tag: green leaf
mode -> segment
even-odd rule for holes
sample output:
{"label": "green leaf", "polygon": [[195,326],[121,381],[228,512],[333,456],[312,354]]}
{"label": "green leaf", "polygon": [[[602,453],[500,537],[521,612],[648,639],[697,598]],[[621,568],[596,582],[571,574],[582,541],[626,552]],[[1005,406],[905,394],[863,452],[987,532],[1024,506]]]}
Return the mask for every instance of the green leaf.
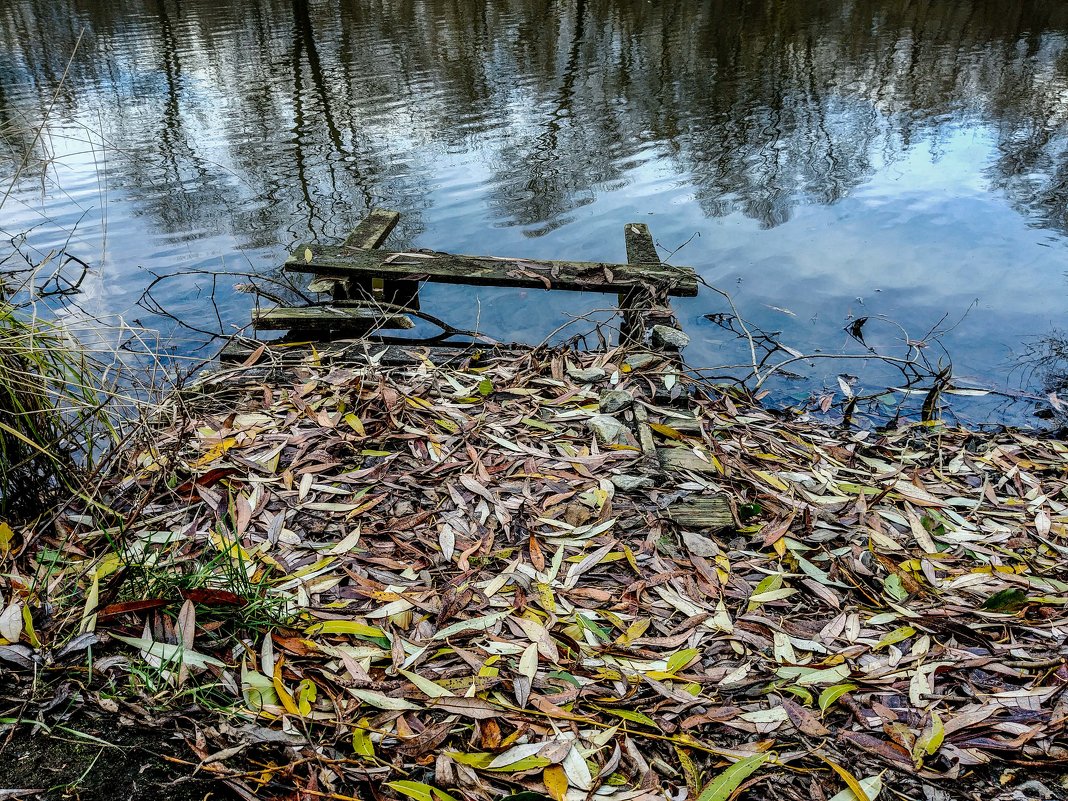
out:
{"label": "green leaf", "polygon": [[822,713],[826,712],[828,708],[844,695],[856,689],[857,685],[850,683],[844,683],[829,687],[822,691],[819,697],[818,703]]}
{"label": "green leaf", "polygon": [[423,783],[407,780],[398,780],[391,782],[387,782],[386,786],[416,801],[458,801],[456,797],[437,788]]}
{"label": "green leaf", "polygon": [[[844,663],[830,668],[815,670],[799,675],[796,680],[797,684],[803,686],[809,686],[817,684],[833,684],[849,677],[851,671],[848,665]],[[780,669],[780,673],[786,669]]]}
{"label": "green leaf", "polygon": [[391,697],[379,692],[355,688],[347,688],[349,693],[364,703],[380,709],[394,711],[423,709],[422,707],[412,703],[403,698]]}
{"label": "green leaf", "polygon": [[409,679],[415,687],[429,698],[439,698],[455,695],[451,691],[437,684],[431,680],[412,672],[402,669],[398,669],[399,673]]}
{"label": "green leaf", "polygon": [[750,518],[759,515],[763,510],[761,504],[757,503],[748,503],[739,505],[738,509],[740,517],[744,519]]}
{"label": "green leaf", "polygon": [[498,767],[488,767],[483,769],[497,772],[518,773],[534,769],[540,769],[552,764],[548,758],[537,756],[530,756],[516,761],[510,764]]}
{"label": "green leaf", "polygon": [[814,697],[812,693],[805,688],[795,685],[791,685],[780,688],[782,691],[791,693],[801,699],[805,705],[811,706],[814,701]]}
{"label": "green leaf", "polygon": [[[882,782],[880,776],[871,776],[859,780],[858,784],[870,801],[874,801],[881,791],[882,787]],[[858,801],[858,795],[852,790],[847,788],[831,798],[830,801]]]}
{"label": "green leaf", "polygon": [[417,801],[433,801],[432,788],[428,785],[419,782],[404,780],[387,782],[386,786]]}
{"label": "green leaf", "polygon": [[447,752],[446,755],[453,760],[462,764],[477,768],[483,768],[489,764],[494,759],[494,755],[490,753],[484,752],[462,753],[464,752]]}
{"label": "green leaf", "polygon": [[667,672],[672,673],[676,673],[683,668],[699,655],[700,651],[695,648],[690,648],[681,650],[670,657],[667,662]]}
{"label": "green leaf", "polygon": [[904,600],[908,597],[909,593],[904,587],[900,578],[897,574],[890,573],[883,581],[884,589],[889,596],[895,600],[900,601]]}
{"label": "green leaf", "polygon": [[630,722],[638,723],[653,728],[659,728],[655,721],[642,713],[630,710],[622,709],[601,708],[604,712]]}
{"label": "green leaf", "polygon": [[491,394],[494,390],[493,382],[487,378],[483,378],[478,385],[478,391],[481,396],[485,397]]}
{"label": "green leaf", "polygon": [[1024,605],[1027,601],[1027,596],[1026,592],[1018,588],[1009,588],[995,593],[986,599],[981,608],[988,611],[1013,611]]}
{"label": "green leaf", "polygon": [[352,740],[353,750],[356,755],[361,757],[370,758],[374,757],[374,748],[368,729],[371,725],[365,717],[358,722],[352,733]]}
{"label": "green leaf", "polygon": [[445,639],[461,632],[470,631],[484,631],[490,629],[498,622],[512,614],[512,608],[467,620],[459,621],[443,628],[434,635],[433,639]]}
{"label": "green leaf", "polygon": [[742,782],[763,765],[771,756],[765,753],[744,758],[730,765],[706,784],[697,801],[725,801],[740,786]]}
{"label": "green leaf", "polygon": [[580,626],[588,630],[603,642],[610,642],[612,638],[608,632],[589,618],[581,613],[576,613],[575,617]]}
{"label": "green leaf", "polygon": [[938,714],[932,711],[922,733],[917,739],[913,751],[913,757],[918,767],[922,765],[923,757],[934,755],[942,745],[945,735],[943,722]]}
{"label": "green leaf", "polygon": [[897,628],[885,635],[873,646],[872,650],[876,651],[882,648],[902,641],[916,634],[916,629],[910,626],[902,626]]}

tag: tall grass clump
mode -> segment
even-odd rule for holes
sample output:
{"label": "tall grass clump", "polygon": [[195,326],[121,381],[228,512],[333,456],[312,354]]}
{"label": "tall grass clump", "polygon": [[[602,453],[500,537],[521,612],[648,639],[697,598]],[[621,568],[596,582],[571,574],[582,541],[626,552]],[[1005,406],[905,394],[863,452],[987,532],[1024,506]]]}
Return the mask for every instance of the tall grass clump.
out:
{"label": "tall grass clump", "polygon": [[106,369],[59,322],[38,318],[33,303],[19,302],[0,277],[0,519],[30,521],[51,509],[57,500],[83,494],[84,482],[98,450],[114,441],[115,430],[109,417],[110,390],[105,381]]}

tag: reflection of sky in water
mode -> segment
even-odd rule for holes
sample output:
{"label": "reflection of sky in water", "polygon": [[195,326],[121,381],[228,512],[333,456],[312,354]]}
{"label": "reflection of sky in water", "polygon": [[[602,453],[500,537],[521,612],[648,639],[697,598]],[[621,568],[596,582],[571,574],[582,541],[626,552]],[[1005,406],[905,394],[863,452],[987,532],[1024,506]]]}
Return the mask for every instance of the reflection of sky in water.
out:
{"label": "reflection of sky in water", "polygon": [[[34,228],[29,241],[43,253],[66,245],[95,266],[81,300],[96,315],[119,313],[161,328],[180,352],[204,340],[135,305],[153,274],[199,271],[158,285],[156,295],[170,313],[198,327],[231,329],[247,320],[252,298],[232,290],[240,271],[268,276],[295,242],[339,238],[370,204],[393,207],[405,215],[389,245],[538,258],[624,260],[623,223],[646,221],[665,253],[688,242],[674,258],[733,295],[744,316],[803,351],[858,351],[842,329],[855,317],[887,315],[917,338],[943,318],[966,318],[942,339],[962,381],[1011,387],[1022,343],[1051,331],[1065,315],[1068,242],[1068,63],[1063,38],[1068,16],[1060,4],[1040,2],[1007,13],[1002,4],[977,0],[971,12],[939,5],[918,16],[905,0],[860,5],[767,3],[754,15],[734,3],[591,4],[513,2],[356,6],[260,0],[241,13],[207,2],[163,0],[150,12],[119,2],[73,13],[74,3],[16,0],[0,12],[0,121],[34,116],[48,102],[81,23],[89,30],[45,138],[52,160],[46,192],[31,177],[3,210],[5,233]],[[612,305],[613,296],[428,286],[423,307],[453,323],[506,340],[538,341],[573,316]],[[702,316],[728,310],[720,297],[705,291],[675,304],[693,341],[687,358],[699,367],[738,362],[744,345]],[[896,373],[852,362],[795,366],[806,380],[777,382],[775,392],[798,397],[836,385],[836,372],[856,373],[871,388],[895,382]],[[869,342],[900,353],[900,332],[872,320],[864,330]]]}
{"label": "reflection of sky in water", "polygon": [[[544,237],[530,239],[518,226],[494,232],[495,252],[550,258],[562,252],[579,259],[624,259],[620,220],[648,221],[663,252],[673,250],[698,233],[673,259],[695,267],[706,281],[731,293],[742,312],[767,330],[782,330],[785,343],[806,352],[834,352],[850,344],[844,329],[856,317],[883,315],[902,325],[917,340],[948,315],[942,326],[964,319],[942,338],[962,382],[990,386],[1005,380],[1025,338],[1049,329],[1068,309],[1065,274],[1068,245],[1063,236],[1029,226],[1002,195],[991,192],[984,171],[995,155],[991,136],[984,130],[963,128],[942,137],[936,152],[920,145],[879,166],[867,182],[836,204],[800,206],[788,222],[768,230],[740,213],[709,220],[694,202],[690,177],[650,160],[628,172],[623,187],[599,193],[594,202],[573,212],[574,221]],[[443,169],[444,181],[433,192],[425,231],[414,244],[463,252],[485,251],[485,238],[494,216],[478,203],[482,180],[476,164],[460,161]],[[480,328],[500,337],[534,340],[545,334],[544,306],[550,295],[536,290],[511,291],[430,286],[426,296],[447,309],[460,326]],[[695,299],[675,299],[675,305],[693,341],[686,354],[692,365],[709,367],[745,358],[739,341],[702,318],[705,313],[728,310],[723,302],[706,291]],[[552,295],[553,310],[576,315],[611,301],[604,296],[576,296],[565,301]],[[866,330],[869,342],[899,353],[900,332],[872,320]],[[895,375],[877,371],[873,380],[893,380]],[[838,365],[839,370],[856,372],[854,364]],[[473,295],[482,300],[478,308],[469,304]]]}

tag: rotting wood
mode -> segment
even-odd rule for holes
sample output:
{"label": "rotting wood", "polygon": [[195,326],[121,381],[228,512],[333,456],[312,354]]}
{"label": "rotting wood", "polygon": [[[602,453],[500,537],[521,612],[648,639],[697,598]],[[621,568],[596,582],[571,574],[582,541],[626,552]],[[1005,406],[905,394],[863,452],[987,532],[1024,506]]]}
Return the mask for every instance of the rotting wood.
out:
{"label": "rotting wood", "polygon": [[[667,294],[662,283],[641,282],[620,293],[618,302],[622,317],[620,329],[620,344],[625,345],[637,344],[643,341],[649,324],[648,319],[650,311],[655,307],[667,304]],[[644,273],[669,269],[675,269],[661,263],[649,227],[642,223],[627,223],[624,228],[628,264],[635,266]]]}
{"label": "rotting wood", "polygon": [[373,250],[379,248],[395,227],[400,219],[400,212],[381,209],[372,209],[369,214],[348,236],[343,243],[343,247]]}
{"label": "rotting wood", "polygon": [[407,330],[414,327],[413,321],[404,314],[382,313],[369,306],[348,307],[332,305],[330,306],[280,307],[254,310],[252,314],[253,327],[260,330],[281,330],[286,329],[312,331],[331,331],[366,332],[377,329]]}
{"label": "rotting wood", "polygon": [[546,261],[426,252],[357,251],[341,246],[301,245],[284,265],[284,270],[342,277],[371,276],[404,278],[449,283],[598,292],[617,292],[648,283],[661,285],[666,295],[693,296],[697,294],[697,278],[692,268],[642,264],[636,265],[570,261]]}
{"label": "rotting wood", "polygon": [[[378,209],[372,209],[366,218],[357,225],[344,241],[343,246],[352,248],[375,249],[381,246],[400,220],[400,212]],[[335,299],[339,299],[352,296],[346,281],[341,281],[331,278],[315,278],[308,284],[308,291],[315,293],[331,293]]]}
{"label": "rotting wood", "polygon": [[718,530],[733,527],[734,521],[728,496],[724,494],[705,496],[688,496],[671,504],[664,510],[663,515],[681,527],[697,529]]}
{"label": "rotting wood", "polygon": [[719,473],[711,459],[705,460],[688,448],[676,447],[669,447],[657,449],[657,455],[662,468],[666,470],[688,470],[700,473]]}
{"label": "rotting wood", "polygon": [[[308,285],[309,292],[320,294],[329,292],[335,300],[363,297],[385,300],[387,296],[409,295],[417,292],[417,286],[391,287],[382,279],[352,279],[320,278],[316,277]],[[366,218],[357,225],[344,241],[343,247],[369,250],[379,248],[399,222],[400,212],[382,209],[372,209]]]}
{"label": "rotting wood", "polygon": [[[368,297],[380,301],[417,310],[419,309],[419,282],[414,281],[373,277],[360,277],[349,279],[343,286],[343,293],[336,294],[335,298],[345,297],[350,298]],[[378,249],[395,227],[401,217],[399,212],[373,208],[369,216],[354,229],[343,243],[343,247],[370,250]]]}

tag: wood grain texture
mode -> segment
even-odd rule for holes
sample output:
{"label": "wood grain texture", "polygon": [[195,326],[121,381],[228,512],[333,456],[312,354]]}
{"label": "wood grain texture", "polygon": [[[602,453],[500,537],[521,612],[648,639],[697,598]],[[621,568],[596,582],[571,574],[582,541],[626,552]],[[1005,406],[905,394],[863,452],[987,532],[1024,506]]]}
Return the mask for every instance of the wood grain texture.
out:
{"label": "wood grain texture", "polygon": [[683,528],[717,530],[734,527],[734,520],[731,511],[728,496],[723,494],[704,496],[688,496],[668,506],[663,515]]}
{"label": "wood grain texture", "polygon": [[368,331],[380,328],[399,330],[406,330],[414,327],[413,320],[402,314],[383,313],[370,307],[318,306],[302,307],[277,307],[253,310],[252,321],[255,328],[261,330],[276,330],[293,329],[321,331],[343,330],[350,331]]}
{"label": "wood grain texture", "polygon": [[300,245],[283,266],[288,271],[343,278],[366,276],[480,285],[600,292],[623,292],[634,286],[657,284],[669,295],[692,296],[697,294],[697,277],[691,268],[648,264],[635,265],[570,261],[546,261],[460,255],[437,252],[401,252],[357,250],[344,246]]}

